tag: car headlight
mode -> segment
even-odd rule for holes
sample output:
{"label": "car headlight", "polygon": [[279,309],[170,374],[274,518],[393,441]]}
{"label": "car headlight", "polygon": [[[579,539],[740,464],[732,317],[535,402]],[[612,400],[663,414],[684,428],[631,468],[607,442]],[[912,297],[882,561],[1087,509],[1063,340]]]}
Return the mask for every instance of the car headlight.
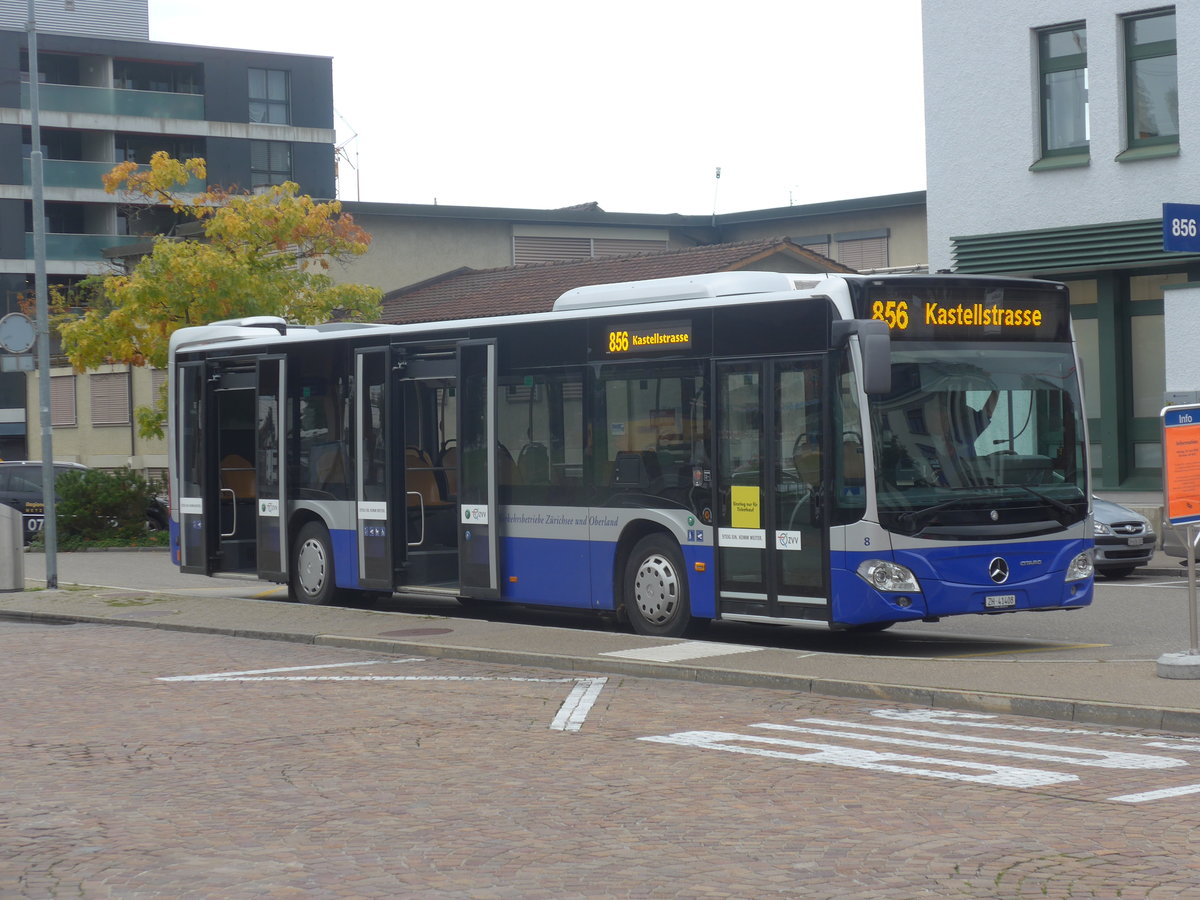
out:
{"label": "car headlight", "polygon": [[1091,577],[1094,573],[1094,565],[1091,551],[1087,550],[1079,554],[1071,561],[1066,572],[1065,580],[1066,582],[1082,580]]}
{"label": "car headlight", "polygon": [[920,585],[914,573],[906,567],[893,562],[875,559],[863,561],[857,568],[857,574],[877,590],[887,592],[921,592]]}
{"label": "car headlight", "polygon": [[1100,521],[1094,521],[1094,535],[1113,535],[1114,533],[1110,526]]}

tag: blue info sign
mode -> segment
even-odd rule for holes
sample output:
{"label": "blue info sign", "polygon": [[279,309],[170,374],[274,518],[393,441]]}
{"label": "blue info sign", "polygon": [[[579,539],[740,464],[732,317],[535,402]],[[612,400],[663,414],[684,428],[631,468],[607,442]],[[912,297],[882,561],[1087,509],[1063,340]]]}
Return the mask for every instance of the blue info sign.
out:
{"label": "blue info sign", "polygon": [[1163,203],[1163,251],[1195,253],[1200,253],[1200,205],[1168,203]]}

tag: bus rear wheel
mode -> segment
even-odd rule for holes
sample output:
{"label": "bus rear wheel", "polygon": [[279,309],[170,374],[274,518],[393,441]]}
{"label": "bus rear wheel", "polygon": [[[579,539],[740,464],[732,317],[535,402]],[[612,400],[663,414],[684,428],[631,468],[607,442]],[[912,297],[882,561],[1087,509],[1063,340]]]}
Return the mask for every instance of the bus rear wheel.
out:
{"label": "bus rear wheel", "polygon": [[694,619],[691,614],[686,573],[681,552],[673,539],[660,533],[646,536],[637,542],[626,564],[623,583],[623,601],[626,614],[634,631],[644,635],[674,637],[688,636],[700,630],[706,622]]}
{"label": "bus rear wheel", "polygon": [[328,605],[334,603],[338,596],[336,588],[332,544],[328,530],[321,522],[310,522],[302,527],[293,547],[291,577],[289,581],[289,596],[298,602],[316,605]]}

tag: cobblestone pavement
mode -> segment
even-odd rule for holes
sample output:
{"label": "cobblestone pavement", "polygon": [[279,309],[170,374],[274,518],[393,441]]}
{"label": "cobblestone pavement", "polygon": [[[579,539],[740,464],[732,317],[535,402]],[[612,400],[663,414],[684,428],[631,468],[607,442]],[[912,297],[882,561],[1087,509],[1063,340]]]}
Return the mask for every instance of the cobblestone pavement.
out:
{"label": "cobblestone pavement", "polygon": [[1200,739],[880,705],[772,691],[616,677],[597,682],[550,672],[433,659],[380,659],[353,651],[207,635],[85,625],[0,624],[0,672],[6,685],[0,747],[0,897],[44,898],[440,897],[457,898],[673,897],[938,898],[1200,898]]}

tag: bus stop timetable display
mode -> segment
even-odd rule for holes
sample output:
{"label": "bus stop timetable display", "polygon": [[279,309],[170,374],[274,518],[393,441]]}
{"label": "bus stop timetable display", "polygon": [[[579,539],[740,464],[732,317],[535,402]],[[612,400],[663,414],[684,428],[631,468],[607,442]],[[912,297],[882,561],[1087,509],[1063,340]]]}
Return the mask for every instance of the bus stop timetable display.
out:
{"label": "bus stop timetable display", "polygon": [[1200,522],[1200,405],[1166,407],[1163,411],[1164,498],[1168,519],[1172,525]]}

